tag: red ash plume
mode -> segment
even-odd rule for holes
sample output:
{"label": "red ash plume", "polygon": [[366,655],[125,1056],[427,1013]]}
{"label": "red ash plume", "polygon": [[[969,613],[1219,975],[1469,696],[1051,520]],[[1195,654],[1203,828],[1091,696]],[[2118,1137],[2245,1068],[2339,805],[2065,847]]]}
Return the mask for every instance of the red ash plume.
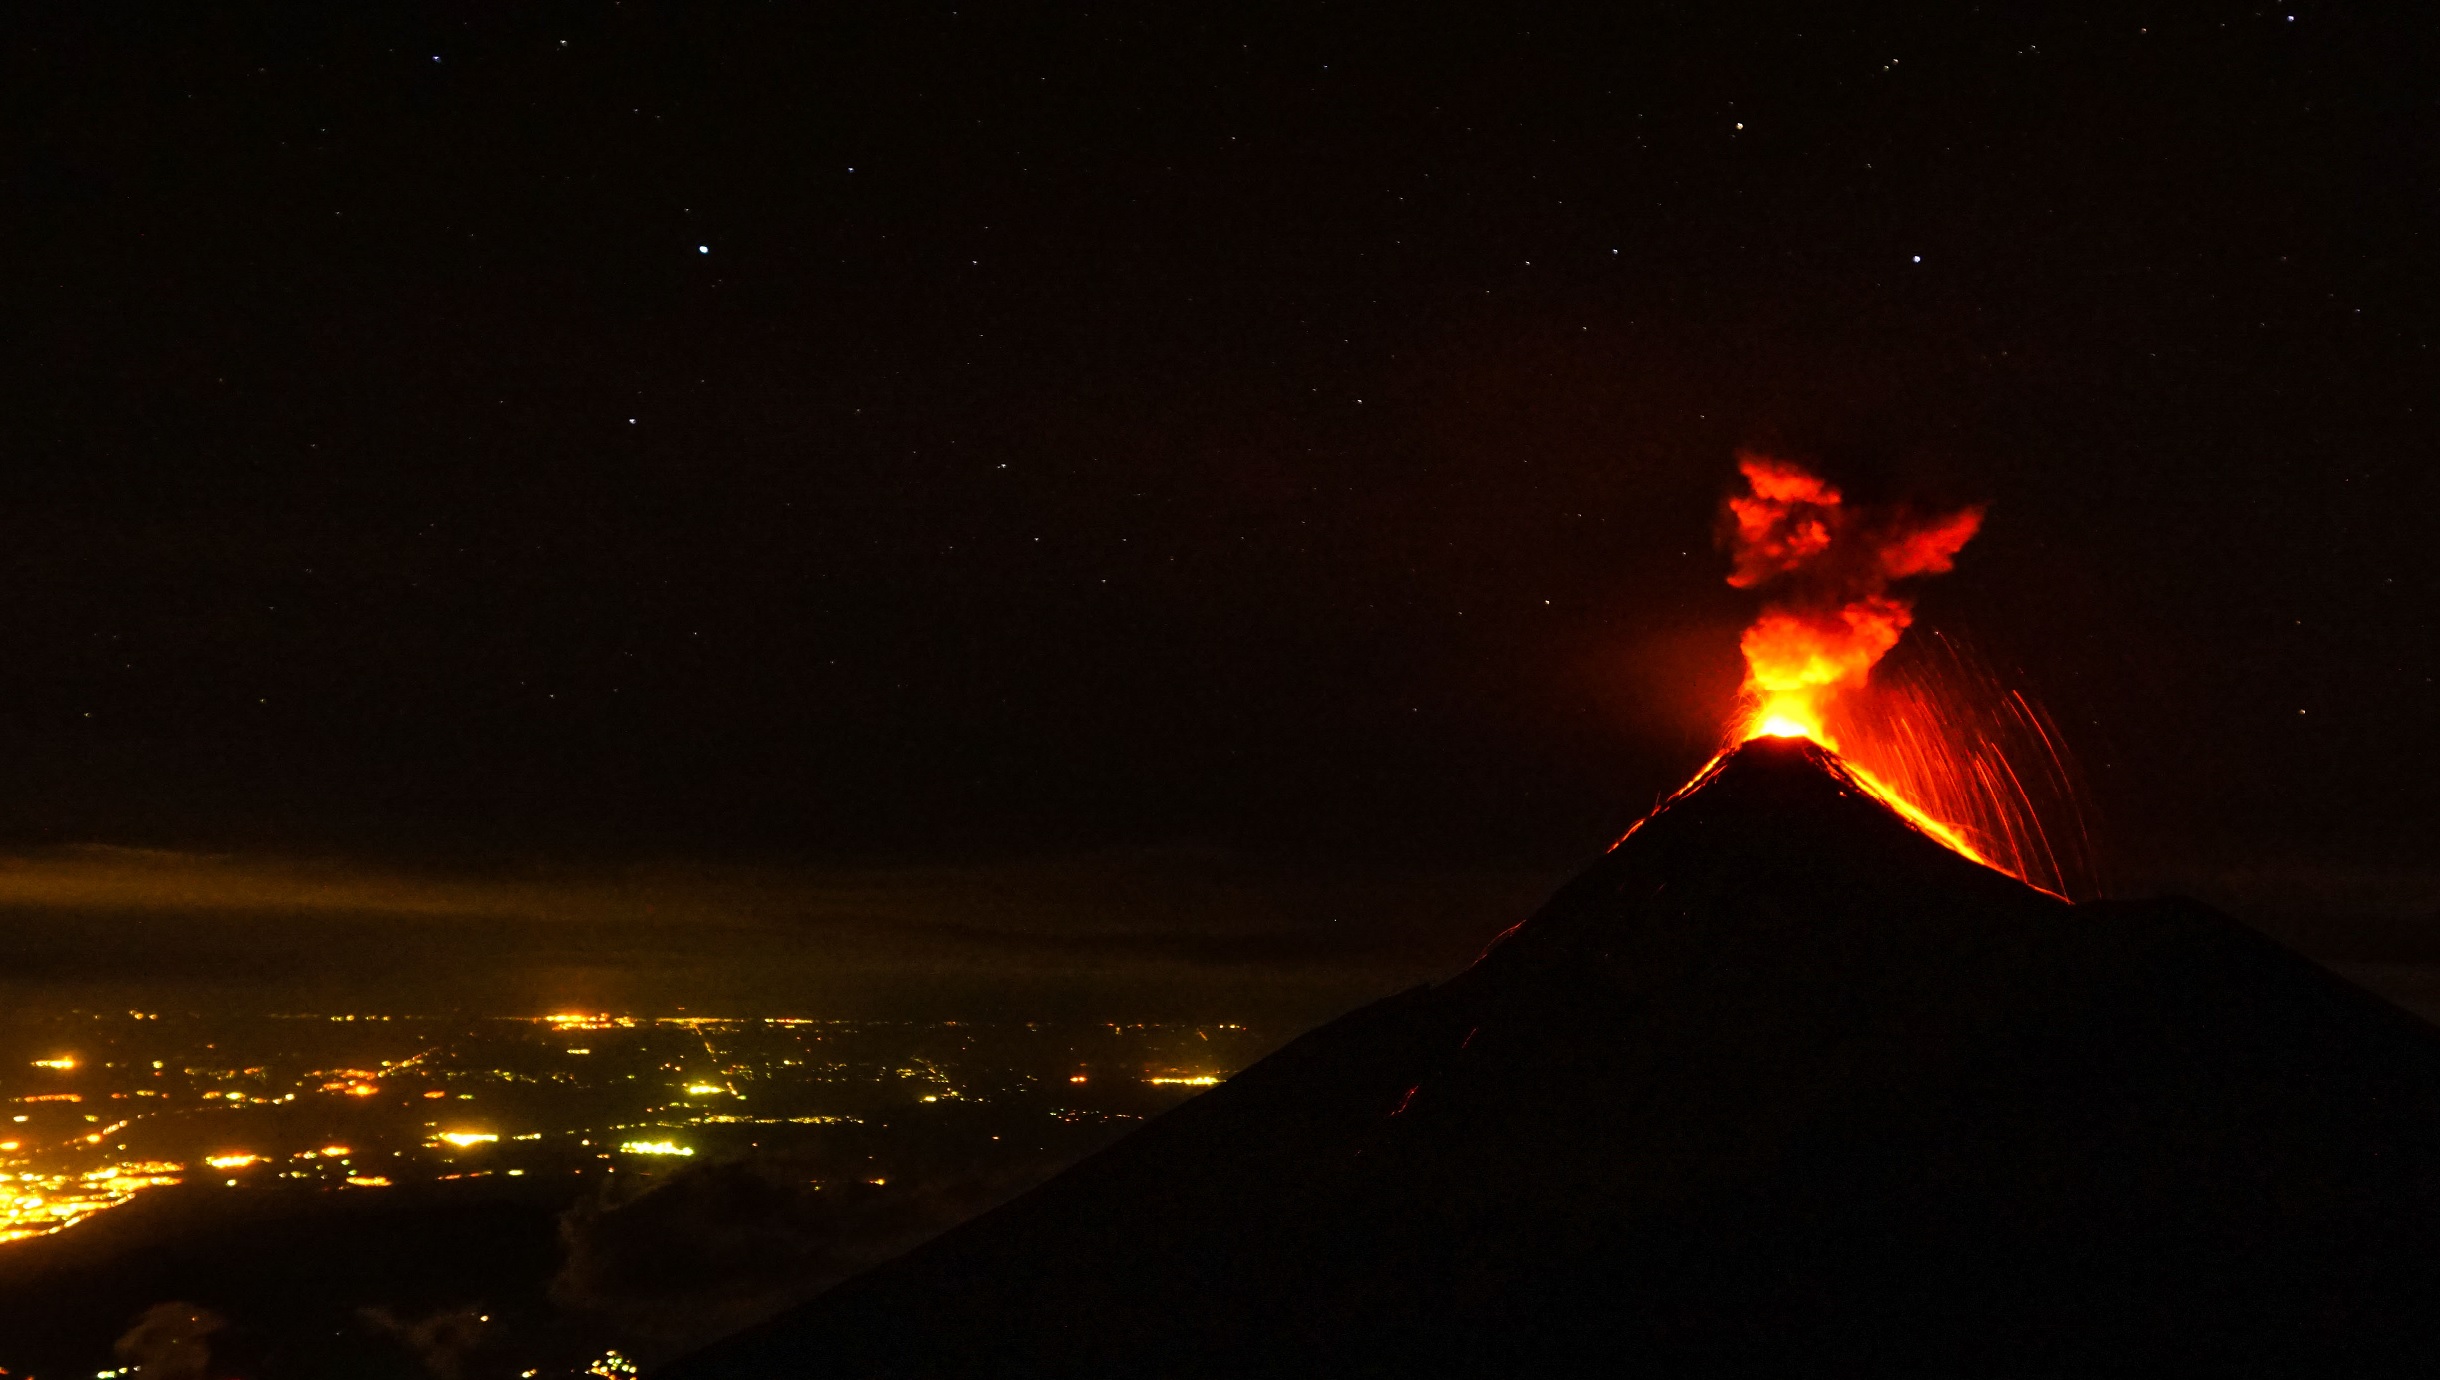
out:
{"label": "red ash plume", "polygon": [[1764,590],[1770,599],[1741,641],[1748,668],[1736,736],[1802,735],[1836,748],[1826,729],[1827,709],[1839,693],[1864,687],[1871,671],[1912,622],[1912,601],[1889,591],[1893,581],[1946,572],[1983,520],[1980,506],[1929,516],[1902,506],[1876,509],[1848,505],[1839,489],[1791,462],[1747,453],[1738,462],[1751,492],[1730,497],[1728,541],[1734,562],[1730,585]]}

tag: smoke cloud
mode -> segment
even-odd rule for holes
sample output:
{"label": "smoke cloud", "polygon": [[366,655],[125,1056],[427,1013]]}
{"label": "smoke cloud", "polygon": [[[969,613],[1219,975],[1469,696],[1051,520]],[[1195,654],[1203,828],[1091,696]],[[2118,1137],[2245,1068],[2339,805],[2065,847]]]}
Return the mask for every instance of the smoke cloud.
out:
{"label": "smoke cloud", "polygon": [[183,1302],[161,1302],[146,1310],[112,1348],[117,1358],[144,1380],[206,1380],[213,1368],[212,1338],[225,1330],[228,1321],[210,1309]]}
{"label": "smoke cloud", "polygon": [[1944,514],[1924,514],[1904,505],[1876,508],[1848,504],[1839,489],[1790,461],[1746,453],[1738,462],[1749,492],[1729,497],[1723,538],[1733,557],[1730,585],[1766,591],[1767,604],[1741,640],[1747,663],[1748,734],[1774,720],[1819,736],[1827,700],[1841,690],[1860,687],[1913,620],[1912,600],[1890,592],[1894,581],[1950,571],[1957,553],[1979,531],[1984,509],[1975,506]]}
{"label": "smoke cloud", "polygon": [[758,1158],[685,1166],[629,1198],[606,1182],[599,1195],[574,1206],[561,1221],[566,1263],[551,1287],[551,1298],[567,1310],[611,1323],[626,1348],[643,1360],[672,1355],[753,1322],[903,1251],[1037,1183],[1059,1167],[1055,1162],[932,1180],[917,1185],[873,1184],[844,1178],[811,1183],[800,1165]]}
{"label": "smoke cloud", "polygon": [[417,1320],[402,1320],[390,1308],[376,1306],[360,1310],[358,1315],[376,1334],[387,1337],[404,1346],[436,1380],[461,1380],[465,1373],[467,1359],[484,1340],[487,1319],[476,1306],[448,1309]]}

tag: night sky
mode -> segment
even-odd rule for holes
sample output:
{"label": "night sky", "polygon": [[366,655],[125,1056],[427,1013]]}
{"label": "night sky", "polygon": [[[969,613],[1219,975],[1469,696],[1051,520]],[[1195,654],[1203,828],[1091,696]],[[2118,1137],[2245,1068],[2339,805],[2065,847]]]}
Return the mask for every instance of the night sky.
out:
{"label": "night sky", "polygon": [[21,990],[205,977],[297,999],[330,983],[501,1001],[950,1002],[1056,987],[1076,1000],[1332,1003],[1460,961],[1701,764],[1727,715],[1752,595],[1728,588],[1714,532],[1740,447],[1805,458],[1859,497],[1990,508],[1956,572],[1922,588],[1915,642],[1937,629],[2064,727],[2111,891],[2195,890],[2336,958],[2440,961],[2440,604],[2433,25],[2324,5],[1607,6],[1593,19],[1507,7],[622,4],[27,6],[6,19],[0,150],[0,590],[0,964]]}

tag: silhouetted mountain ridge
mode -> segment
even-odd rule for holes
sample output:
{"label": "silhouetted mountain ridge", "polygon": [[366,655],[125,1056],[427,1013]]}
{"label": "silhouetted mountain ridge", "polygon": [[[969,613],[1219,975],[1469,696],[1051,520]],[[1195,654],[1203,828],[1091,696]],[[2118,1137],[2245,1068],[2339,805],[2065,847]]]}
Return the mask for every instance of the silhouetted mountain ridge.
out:
{"label": "silhouetted mountain ridge", "polygon": [[1868,797],[1812,744],[1761,739],[1731,754],[1452,981],[1385,1000],[1323,1027],[1047,1185],[668,1373],[668,1380],[801,1376],[1652,1373],[1665,1374],[2406,1374],[2440,1362],[2440,1032],[2212,912],[2181,902],[2070,904],[1959,857]]}

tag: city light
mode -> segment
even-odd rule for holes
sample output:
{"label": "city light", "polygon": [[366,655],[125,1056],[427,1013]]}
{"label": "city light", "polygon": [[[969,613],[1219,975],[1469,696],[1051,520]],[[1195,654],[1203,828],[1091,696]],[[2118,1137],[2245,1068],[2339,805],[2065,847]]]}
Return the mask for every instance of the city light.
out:
{"label": "city light", "polygon": [[172,1162],[144,1161],[111,1165],[79,1173],[0,1173],[0,1244],[59,1231],[90,1215],[127,1202],[141,1189],[180,1183],[178,1174],[185,1166]]}
{"label": "city light", "polygon": [[[961,1126],[1003,1132],[983,1143],[1040,1146],[1040,1134],[1136,1122],[1153,1108],[1106,1109],[1088,1103],[1087,1079],[1121,1097],[1183,1099],[1239,1066],[1219,1044],[1229,1027],[1086,1022],[1061,1034],[1053,1024],[948,1022],[907,1023],[754,1016],[394,1017],[322,1013],[244,1018],[245,1022],[86,1016],[48,1032],[0,1068],[0,1244],[55,1232],[161,1185],[226,1186],[233,1201],[255,1185],[339,1192],[514,1177],[529,1185],[568,1175],[643,1175],[862,1126],[886,1143],[941,1133],[920,1128],[959,1108]],[[565,1018],[611,1034],[574,1044],[548,1031]],[[849,1181],[899,1184],[876,1157]],[[884,1109],[913,1101],[926,1112],[892,1118]],[[891,1090],[880,1103],[860,1103],[874,1087]],[[449,1123],[476,1114],[494,1128]]]}
{"label": "city light", "polygon": [[638,1024],[633,1018],[605,1015],[587,1015],[579,1013],[562,1013],[542,1018],[555,1031],[596,1031],[633,1028]]}

